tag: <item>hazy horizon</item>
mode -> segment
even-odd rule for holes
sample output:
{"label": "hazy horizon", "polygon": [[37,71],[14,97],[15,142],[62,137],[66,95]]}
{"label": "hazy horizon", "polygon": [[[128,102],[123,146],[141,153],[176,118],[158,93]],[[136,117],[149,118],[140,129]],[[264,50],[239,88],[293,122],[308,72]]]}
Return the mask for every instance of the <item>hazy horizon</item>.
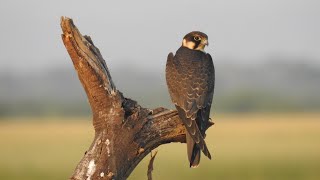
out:
{"label": "hazy horizon", "polygon": [[55,108],[62,112],[78,108],[77,112],[88,112],[87,100],[71,61],[61,39],[60,16],[67,16],[72,18],[82,34],[90,35],[106,61],[116,85],[125,95],[138,101],[143,105],[150,107],[171,105],[166,87],[164,71],[168,52],[175,52],[181,45],[182,37],[190,31],[199,30],[209,35],[210,46],[205,50],[212,55],[216,70],[216,84],[214,108],[232,111],[255,111],[260,109],[279,110],[289,109],[302,111],[320,107],[320,101],[317,97],[320,60],[320,13],[318,9],[320,1],[310,0],[275,0],[211,1],[207,0],[193,1],[172,1],[166,0],[153,2],[145,0],[130,1],[125,3],[121,1],[102,1],[96,2],[73,0],[42,1],[38,0],[23,1],[15,0],[0,0],[0,19],[1,25],[0,42],[0,114],[30,113],[45,113]]}

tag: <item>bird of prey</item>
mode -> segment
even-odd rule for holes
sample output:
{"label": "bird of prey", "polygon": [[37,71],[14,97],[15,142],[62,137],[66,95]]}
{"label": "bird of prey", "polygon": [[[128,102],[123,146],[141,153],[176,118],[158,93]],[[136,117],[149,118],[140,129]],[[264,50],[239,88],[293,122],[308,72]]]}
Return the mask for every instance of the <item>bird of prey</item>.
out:
{"label": "bird of prey", "polygon": [[195,31],[187,34],[183,39],[182,46],[177,50],[174,56],[172,52],[168,56],[166,66],[166,79],[169,92],[171,99],[175,105],[179,116],[187,130],[186,137],[188,158],[190,163],[190,167],[197,167],[199,164],[201,151],[210,159],[212,158],[204,140],[207,127],[210,120],[209,116],[214,90],[215,72],[212,57],[204,51],[205,46],[209,45],[208,40],[208,36],[201,32]]}

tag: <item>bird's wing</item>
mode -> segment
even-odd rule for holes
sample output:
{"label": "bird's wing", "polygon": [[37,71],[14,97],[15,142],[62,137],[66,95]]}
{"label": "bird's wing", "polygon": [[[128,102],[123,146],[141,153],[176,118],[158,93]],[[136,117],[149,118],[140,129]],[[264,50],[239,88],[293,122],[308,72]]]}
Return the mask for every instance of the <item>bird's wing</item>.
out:
{"label": "bird's wing", "polygon": [[[172,53],[170,53],[167,60],[166,73],[167,82],[170,94],[172,100],[175,104],[178,110],[180,116],[193,140],[197,143],[206,156],[211,156],[207,148],[203,138],[204,132],[208,122],[214,86],[214,69],[212,59],[210,55],[206,55],[201,59],[193,61],[176,61]],[[203,111],[203,118],[201,118],[203,122],[196,122],[197,114],[199,110]]]}
{"label": "bird's wing", "polygon": [[177,83],[178,81],[178,74],[176,66],[177,66],[174,62],[174,57],[173,53],[170,53],[167,58],[166,69],[166,80],[169,91],[169,93],[174,104],[176,104],[180,93],[179,93],[178,89],[179,89],[181,85]]}
{"label": "bird's wing", "polygon": [[[200,110],[210,109],[214,90],[215,76],[215,71],[211,56],[208,54],[201,59],[193,61],[179,61],[169,60],[169,62],[173,62],[173,66],[169,67],[171,68],[172,75],[173,80],[171,84],[173,90],[172,93],[173,97],[172,98],[175,104],[184,109],[188,118],[195,117],[196,113]],[[208,116],[208,112],[202,115]],[[209,120],[206,117],[205,120]],[[178,64],[183,63],[185,64]]]}
{"label": "bird's wing", "polygon": [[198,124],[198,126],[203,136],[208,125],[210,115],[210,111],[213,97],[214,92],[215,80],[215,71],[211,55],[209,54],[207,54],[206,68],[205,69],[206,72],[203,72],[207,75],[206,78],[202,81],[206,81],[208,89],[204,92],[203,91],[202,95],[205,96],[204,101],[200,101],[200,105],[199,103],[198,106],[202,106],[198,114],[199,119],[203,120],[202,121],[202,123]]}

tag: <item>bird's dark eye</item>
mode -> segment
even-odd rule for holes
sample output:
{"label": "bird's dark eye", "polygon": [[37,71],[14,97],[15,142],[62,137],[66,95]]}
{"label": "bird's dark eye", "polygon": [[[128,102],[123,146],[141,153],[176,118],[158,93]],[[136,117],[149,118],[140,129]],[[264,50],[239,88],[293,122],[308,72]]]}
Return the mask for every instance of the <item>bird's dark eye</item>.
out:
{"label": "bird's dark eye", "polygon": [[197,36],[195,36],[194,39],[196,41],[200,41],[201,39],[201,37]]}

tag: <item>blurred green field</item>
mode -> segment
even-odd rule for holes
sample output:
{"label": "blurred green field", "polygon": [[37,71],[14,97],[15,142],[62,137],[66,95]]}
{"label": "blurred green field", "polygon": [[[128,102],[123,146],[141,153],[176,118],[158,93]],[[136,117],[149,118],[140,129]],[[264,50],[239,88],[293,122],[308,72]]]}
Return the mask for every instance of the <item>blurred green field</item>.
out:
{"label": "blurred green field", "polygon": [[[266,179],[279,180],[289,180],[301,179],[305,180],[320,179],[320,114],[240,114],[233,115],[219,115],[214,118],[215,126],[208,131],[207,142],[210,150],[214,156],[211,161],[203,157],[199,168],[195,169],[188,168],[185,144],[175,143],[164,145],[158,148],[158,154],[155,160],[153,176],[155,180],[195,179],[208,180],[216,179],[223,180],[262,180]],[[69,177],[91,142],[93,134],[90,118],[49,119],[1,119],[0,124],[0,180],[13,180],[18,179],[31,180],[44,179],[48,180],[65,179]],[[146,179],[147,164],[150,157],[146,157],[129,178],[131,180],[141,180]]]}

